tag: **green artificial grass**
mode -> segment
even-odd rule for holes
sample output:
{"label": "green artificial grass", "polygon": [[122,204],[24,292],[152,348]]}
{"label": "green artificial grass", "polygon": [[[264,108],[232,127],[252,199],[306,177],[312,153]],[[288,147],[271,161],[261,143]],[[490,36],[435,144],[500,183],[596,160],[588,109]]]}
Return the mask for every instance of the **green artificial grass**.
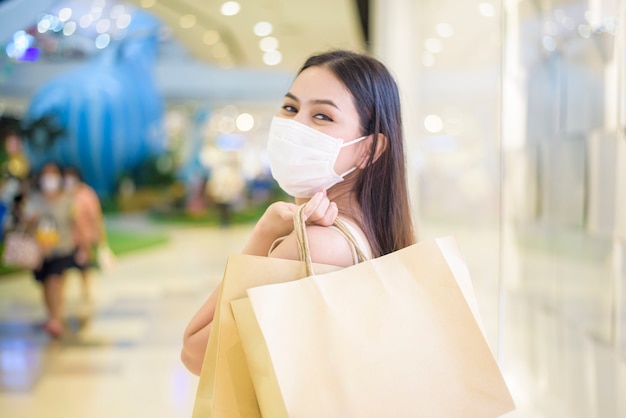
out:
{"label": "green artificial grass", "polygon": [[[171,211],[167,212],[161,211],[151,211],[149,215],[152,220],[163,223],[185,224],[201,226],[216,226],[220,224],[219,214],[213,209],[201,214],[190,214],[183,211]],[[233,211],[230,218],[230,223],[234,225],[253,223],[257,221],[263,214],[267,208],[267,205],[261,205],[237,211]]]}
{"label": "green artificial grass", "polygon": [[166,234],[162,233],[154,232],[147,233],[129,232],[114,230],[107,230],[107,238],[109,246],[113,253],[118,256],[135,251],[155,247],[167,243],[169,239]]}

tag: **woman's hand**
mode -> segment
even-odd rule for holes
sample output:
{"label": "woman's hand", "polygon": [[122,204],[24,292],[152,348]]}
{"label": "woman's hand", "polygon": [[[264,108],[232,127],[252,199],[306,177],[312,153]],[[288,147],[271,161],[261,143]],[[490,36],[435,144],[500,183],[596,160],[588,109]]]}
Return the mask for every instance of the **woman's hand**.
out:
{"label": "woman's hand", "polygon": [[89,261],[89,254],[90,250],[88,247],[84,247],[80,246],[76,251],[74,258],[76,263],[80,266],[87,266],[87,265]]}
{"label": "woman's hand", "polygon": [[[243,250],[243,254],[258,255],[267,255],[272,244],[276,239],[289,235],[293,230],[293,216],[298,206],[292,203],[284,202],[276,202],[271,204],[256,224],[249,240]],[[304,214],[306,223],[311,225],[328,226],[332,225],[338,213],[337,205],[329,200],[325,191],[316,193],[305,205]]]}
{"label": "woman's hand", "polygon": [[335,202],[329,200],[325,190],[315,194],[305,205],[303,212],[306,223],[322,226],[329,226],[333,224],[338,214],[338,208]]}
{"label": "woman's hand", "polygon": [[[276,238],[289,234],[293,229],[293,216],[298,206],[292,203],[284,202],[276,202],[269,206],[259,221],[258,224],[263,230]],[[305,204],[304,211],[304,217],[307,224],[313,224],[323,226],[331,226],[338,214],[338,210],[337,205],[329,200],[325,190],[317,193]]]}

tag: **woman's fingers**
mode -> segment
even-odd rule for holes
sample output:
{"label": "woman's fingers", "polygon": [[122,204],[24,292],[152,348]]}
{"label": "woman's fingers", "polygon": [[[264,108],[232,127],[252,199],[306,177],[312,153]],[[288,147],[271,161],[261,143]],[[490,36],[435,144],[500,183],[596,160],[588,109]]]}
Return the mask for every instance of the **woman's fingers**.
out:
{"label": "woman's fingers", "polygon": [[329,226],[333,224],[338,215],[338,208],[335,202],[330,202],[328,207],[323,216],[314,223],[321,226]]}
{"label": "woman's fingers", "polygon": [[335,203],[331,203],[324,190],[315,194],[305,206],[304,213],[305,220],[309,223],[325,226],[332,225],[337,215],[338,211],[337,207]]}

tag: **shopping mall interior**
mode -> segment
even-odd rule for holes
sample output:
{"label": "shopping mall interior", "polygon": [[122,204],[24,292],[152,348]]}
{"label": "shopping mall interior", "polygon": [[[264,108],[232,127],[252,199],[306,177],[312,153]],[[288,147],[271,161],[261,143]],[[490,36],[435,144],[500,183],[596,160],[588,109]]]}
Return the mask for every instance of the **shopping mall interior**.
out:
{"label": "shopping mall interior", "polygon": [[[470,271],[485,336],[517,407],[503,416],[514,418],[614,418],[626,416],[626,102],[626,2],[618,0],[241,0],[237,1],[163,0],[0,0],[0,114],[3,126],[18,127],[32,169],[50,160],[79,167],[100,198],[115,262],[94,272],[88,298],[75,271],[66,276],[66,333],[51,339],[39,326],[45,318],[40,288],[27,270],[0,267],[0,415],[19,418],[184,417],[192,414],[198,378],[187,371],[180,359],[183,332],[189,320],[221,279],[228,255],[240,252],[257,218],[272,200],[285,198],[271,178],[266,149],[269,126],[303,61],[312,54],[339,48],[370,53],[388,66],[400,87],[412,215],[419,240],[454,235]],[[208,191],[211,177],[221,166],[235,167],[241,186],[226,220]],[[11,158],[2,150],[3,171]]]}

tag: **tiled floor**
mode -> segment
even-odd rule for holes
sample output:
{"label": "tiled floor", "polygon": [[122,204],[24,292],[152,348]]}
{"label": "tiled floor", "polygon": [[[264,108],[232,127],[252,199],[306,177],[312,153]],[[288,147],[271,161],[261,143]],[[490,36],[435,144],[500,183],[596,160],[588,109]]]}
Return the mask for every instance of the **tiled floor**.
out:
{"label": "tiled floor", "polygon": [[67,311],[69,332],[59,341],[50,341],[37,326],[44,318],[40,290],[28,275],[22,274],[0,278],[0,416],[8,418],[57,418],[139,417],[166,418],[190,416],[198,378],[188,373],[179,360],[182,333],[187,322],[204,299],[220,279],[227,255],[239,251],[249,231],[245,226],[225,229],[196,228],[167,229],[172,240],[165,246],[138,252],[119,258],[115,271],[95,277],[93,304],[82,302],[78,276],[71,274],[67,279]]}
{"label": "tiled floor", "polygon": [[[0,277],[0,417],[12,418],[190,417],[198,379],[185,370],[179,359],[182,333],[189,319],[221,278],[228,254],[239,252],[250,231],[249,226],[228,229],[189,227],[168,227],[169,244],[120,257],[114,271],[94,276],[93,303],[82,302],[78,276],[71,274],[67,279],[67,335],[58,341],[50,341],[38,326],[44,318],[40,290],[28,274]],[[624,411],[624,403],[617,394],[626,387],[626,365],[599,340],[591,338],[551,314],[547,298],[554,297],[552,275],[568,282],[562,305],[568,316],[604,324],[609,304],[598,286],[603,271],[591,270],[580,257],[560,259],[546,253],[529,254],[520,252],[517,260],[505,256],[505,269],[500,269],[500,237],[495,229],[465,231],[455,226],[441,226],[421,229],[423,239],[454,233],[468,263],[488,340],[500,360],[505,378],[518,405],[518,410],[508,415],[512,418],[552,418],[557,417],[614,418]],[[139,218],[113,220],[116,227],[128,230],[154,227]],[[575,283],[588,276],[596,279],[583,285]],[[502,287],[497,280],[501,273],[508,279]],[[559,265],[565,273],[552,274]]]}

